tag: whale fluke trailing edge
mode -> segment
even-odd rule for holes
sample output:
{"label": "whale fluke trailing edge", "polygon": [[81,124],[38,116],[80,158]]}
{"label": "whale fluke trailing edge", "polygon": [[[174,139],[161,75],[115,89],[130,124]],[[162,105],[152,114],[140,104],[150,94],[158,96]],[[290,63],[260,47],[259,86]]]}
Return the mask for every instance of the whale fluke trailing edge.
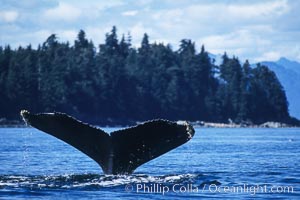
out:
{"label": "whale fluke trailing edge", "polygon": [[63,141],[76,148],[91,158],[99,164],[105,174],[131,174],[137,167],[189,141],[194,135],[194,130],[192,126],[186,122],[182,123],[177,123],[164,120],[155,120],[146,122],[136,126],[116,131],[109,134],[99,128],[90,125],[82,122],[66,114],[57,112],[53,113],[48,113],[32,114],[25,110],[21,110],[21,115],[27,124],[51,135]]}

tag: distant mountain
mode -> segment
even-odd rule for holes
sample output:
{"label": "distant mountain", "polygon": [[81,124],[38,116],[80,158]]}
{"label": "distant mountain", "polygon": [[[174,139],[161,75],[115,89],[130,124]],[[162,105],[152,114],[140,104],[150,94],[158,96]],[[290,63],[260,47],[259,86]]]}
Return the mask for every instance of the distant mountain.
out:
{"label": "distant mountain", "polygon": [[221,65],[223,60],[222,57],[222,55],[220,54],[216,54],[208,53],[208,55],[210,58],[213,64],[217,65]]}
{"label": "distant mountain", "polygon": [[289,104],[289,109],[290,115],[299,119],[300,119],[300,67],[300,63],[286,59],[287,58],[280,58],[278,61],[274,62],[265,61],[260,64],[268,66],[271,70],[275,72],[279,80],[283,86],[286,92],[287,97]]}

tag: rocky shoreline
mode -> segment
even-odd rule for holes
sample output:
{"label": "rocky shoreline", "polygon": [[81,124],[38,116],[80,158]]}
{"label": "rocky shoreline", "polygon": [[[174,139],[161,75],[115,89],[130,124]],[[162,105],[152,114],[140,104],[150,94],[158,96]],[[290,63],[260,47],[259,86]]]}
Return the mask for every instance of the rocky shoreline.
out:
{"label": "rocky shoreline", "polygon": [[190,123],[195,127],[214,128],[285,128],[298,127],[296,126],[280,122],[271,122],[273,121],[263,123],[261,124],[253,124],[239,123],[241,124],[233,123],[218,123],[210,122],[196,121],[198,122],[194,122]]}
{"label": "rocky shoreline", "polygon": [[[271,122],[273,121],[263,123],[261,124],[239,123],[240,124],[234,123],[219,123],[211,122],[197,121],[195,122],[189,122],[196,128],[285,128],[300,127],[298,126],[292,125],[280,122]],[[23,121],[13,120],[7,120],[2,118],[1,120],[0,118],[0,128],[24,128],[28,127]],[[110,125],[110,127],[120,127],[120,125]],[[139,125],[140,122],[135,123]],[[184,122],[182,121],[177,121],[180,122]],[[100,127],[104,127],[106,126],[102,126]]]}

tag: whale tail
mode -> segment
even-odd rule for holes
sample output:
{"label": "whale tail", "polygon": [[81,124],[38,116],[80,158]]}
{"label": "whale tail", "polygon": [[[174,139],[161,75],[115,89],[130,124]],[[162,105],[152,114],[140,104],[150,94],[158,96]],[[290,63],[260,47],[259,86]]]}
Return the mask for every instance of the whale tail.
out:
{"label": "whale tail", "polygon": [[194,128],[186,122],[180,124],[164,120],[157,120],[149,121],[139,125],[125,129],[122,129],[111,133],[110,135],[99,128],[90,125],[82,122],[70,116],[63,113],[50,113],[32,114],[25,110],[21,110],[21,115],[26,123],[63,141],[76,148],[91,158],[99,164],[105,174],[131,174],[137,167],[189,141],[194,135]]}

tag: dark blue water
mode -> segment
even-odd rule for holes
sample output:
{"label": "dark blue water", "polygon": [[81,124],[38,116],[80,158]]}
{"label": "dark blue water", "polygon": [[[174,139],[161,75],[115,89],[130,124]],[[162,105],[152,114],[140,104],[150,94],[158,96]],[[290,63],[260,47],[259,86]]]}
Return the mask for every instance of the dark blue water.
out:
{"label": "dark blue water", "polygon": [[[0,199],[132,199],[147,199],[151,198],[158,199],[197,198],[202,197],[211,198],[230,199],[234,198],[247,199],[259,198],[264,199],[300,199],[300,129],[196,129],[196,134],[191,141],[176,149],[138,168],[132,176],[120,176],[104,175],[98,165],[79,151],[57,139],[34,129],[24,128],[1,128],[0,133]],[[115,129],[104,129],[109,132]]]}

